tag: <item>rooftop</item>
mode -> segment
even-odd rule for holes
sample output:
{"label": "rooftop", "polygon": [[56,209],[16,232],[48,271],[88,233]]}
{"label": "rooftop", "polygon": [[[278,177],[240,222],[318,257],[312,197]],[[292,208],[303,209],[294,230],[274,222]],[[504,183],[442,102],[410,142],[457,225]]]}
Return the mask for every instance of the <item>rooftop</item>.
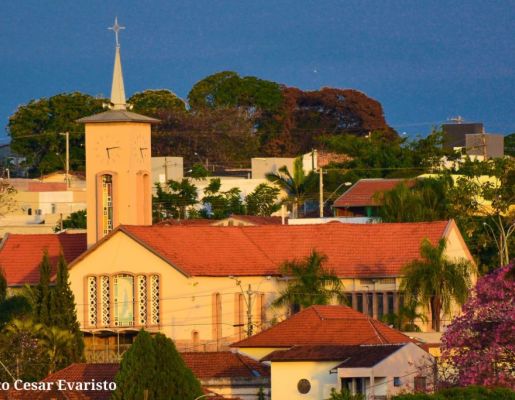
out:
{"label": "rooftop", "polygon": [[152,123],[156,123],[161,122],[157,119],[149,117],[129,111],[125,110],[109,110],[107,111],[90,116],[78,119],[76,122],[83,123],[97,123],[120,122],[137,122]]}
{"label": "rooftop", "polygon": [[[253,276],[280,275],[280,266],[287,260],[306,258],[314,248],[328,257],[325,268],[334,271],[339,277],[379,277],[398,276],[406,263],[418,258],[420,245],[425,237],[433,243],[444,237],[451,220],[425,223],[342,224],[304,225],[293,226],[274,225],[235,227],[189,226],[121,226],[113,234],[120,230],[125,233],[186,275],[191,276]],[[193,243],[196,251],[191,251]],[[87,252],[95,250],[94,246]]]}
{"label": "rooftop", "polygon": [[48,252],[49,257],[52,268],[52,276],[56,271],[56,267],[59,256],[62,253],[69,264],[87,249],[86,233],[71,234],[64,232],[57,234],[6,234],[0,245],[0,265],[4,270],[6,277],[9,286],[20,286],[26,284],[37,284],[39,281],[39,265],[41,261],[45,250]]}
{"label": "rooftop", "polygon": [[282,362],[283,361],[343,361],[337,368],[351,368],[372,367],[392,354],[404,346],[403,344],[387,345],[382,344],[380,345],[320,346],[295,346],[287,350],[277,350],[266,356],[262,361]]}
{"label": "rooftop", "polygon": [[342,208],[353,207],[378,206],[378,202],[374,199],[374,195],[377,193],[391,190],[400,183],[404,182],[409,186],[414,185],[414,180],[398,179],[361,179],[334,201],[334,207],[344,207]]}
{"label": "rooftop", "polygon": [[273,326],[255,335],[233,344],[232,347],[242,348],[249,347],[288,348],[295,346],[345,346],[391,344],[404,344],[412,341],[409,337],[394,329],[380,322],[349,307],[341,305],[342,306],[312,306]]}

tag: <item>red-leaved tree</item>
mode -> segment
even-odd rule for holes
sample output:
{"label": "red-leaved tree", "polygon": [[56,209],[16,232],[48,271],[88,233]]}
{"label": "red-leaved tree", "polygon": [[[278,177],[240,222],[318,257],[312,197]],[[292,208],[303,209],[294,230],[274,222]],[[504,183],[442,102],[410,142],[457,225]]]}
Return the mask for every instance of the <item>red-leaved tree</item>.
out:
{"label": "red-leaved tree", "polygon": [[479,279],[472,295],[463,307],[463,314],[452,322],[443,336],[443,349],[442,360],[450,366],[456,374],[457,385],[468,385],[503,386],[515,389],[515,264],[512,263],[489,274]]}

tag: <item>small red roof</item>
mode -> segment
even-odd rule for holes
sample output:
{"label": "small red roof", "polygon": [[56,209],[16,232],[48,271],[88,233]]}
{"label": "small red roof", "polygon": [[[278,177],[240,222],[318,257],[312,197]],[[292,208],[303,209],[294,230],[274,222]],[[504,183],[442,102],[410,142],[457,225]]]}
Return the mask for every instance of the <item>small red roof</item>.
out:
{"label": "small red roof", "polygon": [[411,342],[410,338],[398,331],[380,322],[349,307],[343,306],[312,306],[273,326],[255,335],[233,344],[230,346],[239,348],[252,347],[281,348],[289,348],[295,346],[331,345],[363,345],[386,344],[399,344]]}
{"label": "small red roof", "polygon": [[67,191],[67,184],[64,182],[40,182],[32,181],[28,183],[28,191],[31,192],[48,192],[63,191]]}
{"label": "small red roof", "polygon": [[289,226],[277,225],[237,227],[122,226],[118,229],[124,232],[187,276],[256,276],[279,275],[281,265],[288,260],[305,258],[315,249],[329,257],[324,267],[333,271],[340,277],[379,277],[398,276],[405,264],[419,257],[420,244],[425,237],[435,243],[446,234],[447,227],[452,221],[437,221],[439,222],[407,223],[358,224],[329,224]]}
{"label": "small red roof", "polygon": [[6,277],[9,286],[20,286],[26,284],[32,285],[39,282],[39,265],[43,257],[44,249],[48,251],[50,262],[53,268],[52,275],[56,272],[56,267],[59,256],[62,252],[67,262],[70,263],[86,250],[87,246],[85,233],[70,234],[65,232],[57,234],[6,234],[3,240],[0,244],[0,265],[4,270]]}
{"label": "small red roof", "polygon": [[201,380],[217,378],[245,378],[270,377],[270,372],[269,367],[249,357],[236,353],[227,351],[225,352],[188,352],[180,353],[186,364],[193,372],[197,378]]}
{"label": "small red roof", "polygon": [[392,190],[396,186],[402,182],[406,183],[409,187],[413,185],[415,181],[413,180],[399,179],[362,179],[357,182],[337,199],[334,202],[333,206],[339,208],[373,206],[379,205],[374,198],[374,194],[381,192]]}

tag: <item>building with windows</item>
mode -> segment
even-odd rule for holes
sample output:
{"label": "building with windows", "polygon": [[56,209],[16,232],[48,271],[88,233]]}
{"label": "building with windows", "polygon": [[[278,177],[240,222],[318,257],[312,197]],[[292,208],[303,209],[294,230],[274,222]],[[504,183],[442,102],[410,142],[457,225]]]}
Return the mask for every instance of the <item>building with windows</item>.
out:
{"label": "building with windows", "polygon": [[284,321],[251,337],[245,339],[232,345],[239,352],[271,364],[271,390],[272,398],[289,399],[328,399],[332,388],[338,391],[344,389],[353,394],[363,394],[365,398],[384,399],[399,393],[425,389],[430,379],[433,357],[416,344],[414,340],[376,320],[345,306],[312,306]]}

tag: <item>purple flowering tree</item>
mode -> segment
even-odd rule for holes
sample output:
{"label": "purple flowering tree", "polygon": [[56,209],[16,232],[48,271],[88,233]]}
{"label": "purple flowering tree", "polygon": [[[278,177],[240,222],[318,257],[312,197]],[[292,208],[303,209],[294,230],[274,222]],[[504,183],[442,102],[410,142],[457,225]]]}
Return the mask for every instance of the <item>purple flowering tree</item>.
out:
{"label": "purple flowering tree", "polygon": [[511,263],[479,279],[472,295],[464,305],[462,315],[456,318],[447,329],[442,338],[443,346],[442,361],[450,367],[455,373],[456,383],[463,386],[468,385],[503,386],[515,389],[515,264]]}

